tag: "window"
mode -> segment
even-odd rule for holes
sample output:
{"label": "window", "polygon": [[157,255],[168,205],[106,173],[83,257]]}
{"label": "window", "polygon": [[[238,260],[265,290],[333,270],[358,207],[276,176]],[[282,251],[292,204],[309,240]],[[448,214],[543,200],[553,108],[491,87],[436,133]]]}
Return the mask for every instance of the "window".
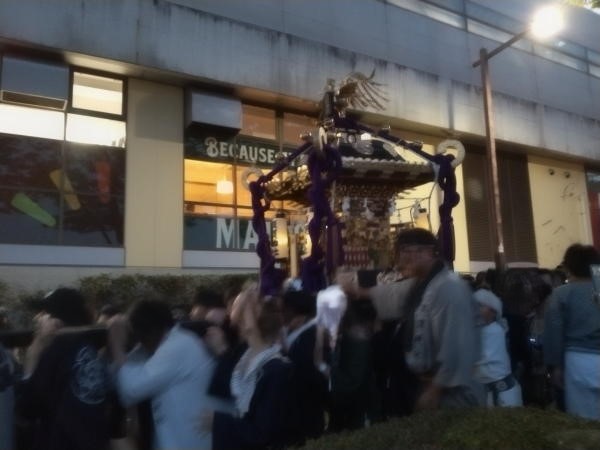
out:
{"label": "window", "polygon": [[421,1],[413,0],[388,0],[388,3],[411,11],[425,16],[435,20],[457,28],[464,28],[464,19],[462,15],[454,13],[446,9],[435,6]]}
{"label": "window", "polygon": [[275,111],[269,109],[246,105],[243,105],[242,128],[239,134],[260,138],[276,140],[276,128]]}
{"label": "window", "polygon": [[543,45],[535,44],[534,46],[536,54],[544,58],[548,59],[552,61],[580,71],[587,71],[587,63],[583,60],[581,60],[558,51],[552,49]]}
{"label": "window", "polygon": [[[472,19],[467,19],[467,26],[469,32],[498,42],[503,43],[509,40],[514,36],[511,34]],[[532,52],[532,44],[526,39],[521,39],[511,46],[525,51]]]}
{"label": "window", "polygon": [[313,136],[316,135],[317,128],[316,119],[306,116],[288,113],[284,113],[283,130],[283,143],[294,146],[300,142],[300,135],[309,132],[313,133]]}
{"label": "window", "polygon": [[[498,151],[498,170],[505,253],[508,262],[535,262],[537,258],[534,236],[533,218],[526,156],[500,151]],[[494,235],[494,229],[490,217],[490,206],[488,200],[488,183],[489,173],[485,149],[475,146],[467,147],[468,155],[463,162],[463,169],[469,252],[472,261],[493,261],[494,250],[490,237]]]}
{"label": "window", "polygon": [[87,73],[73,72],[72,97],[72,107],[76,109],[81,109],[121,116],[123,113],[123,80],[94,75]]}
{"label": "window", "polygon": [[[315,126],[315,119],[302,115],[278,112],[274,110],[250,105],[243,105],[242,129],[236,137],[224,130],[209,126],[202,129],[191,129],[185,131],[184,196],[185,209],[184,226],[184,249],[189,250],[221,250],[254,251],[258,239],[251,225],[252,213],[250,193],[243,184],[256,178],[255,172],[248,177],[249,171],[267,173],[272,169],[281,151],[296,149],[301,143],[299,135]],[[266,215],[269,219],[273,217],[278,209],[291,210],[294,206],[287,202],[274,201]]]}
{"label": "window", "polygon": [[[72,100],[68,107],[68,112],[55,111],[0,103],[0,242],[10,244],[62,245],[117,247],[123,246],[123,224],[125,169],[125,123],[123,119],[123,80],[112,77],[73,72]],[[100,99],[106,92],[110,95],[105,99]],[[102,91],[106,86],[112,86],[110,90]]]}
{"label": "window", "polygon": [[48,110],[0,103],[0,133],[4,133],[25,136],[29,136],[52,139],[62,140],[64,136],[64,113],[57,111]]}

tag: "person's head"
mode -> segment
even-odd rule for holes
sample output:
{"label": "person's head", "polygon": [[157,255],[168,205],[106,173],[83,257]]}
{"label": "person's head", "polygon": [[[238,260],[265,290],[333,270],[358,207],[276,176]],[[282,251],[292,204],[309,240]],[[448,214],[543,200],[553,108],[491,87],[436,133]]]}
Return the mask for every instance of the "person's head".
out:
{"label": "person's head", "polygon": [[157,349],[166,333],[172,328],[175,323],[169,307],[165,302],[154,300],[142,300],[134,305],[129,313],[129,319],[133,332],[135,336],[146,350],[153,354]]}
{"label": "person's head", "polygon": [[263,302],[256,318],[256,326],[260,339],[266,344],[273,344],[280,338],[283,325],[283,316],[279,307],[278,306],[276,301],[271,300],[267,302]]}
{"label": "person's head", "polygon": [[485,324],[489,324],[502,318],[502,302],[497,296],[487,289],[478,289],[473,295],[479,307],[480,316]]}
{"label": "person's head", "polygon": [[40,313],[36,316],[39,320],[48,317],[59,320],[61,325],[68,327],[89,325],[93,323],[93,316],[82,294],[77,289],[61,287],[48,293],[42,300],[37,303]]}
{"label": "person's head", "polygon": [[101,324],[105,324],[113,317],[121,312],[119,308],[111,304],[106,304],[101,307],[97,318],[96,323]]}
{"label": "person's head", "polygon": [[409,276],[413,276],[417,278],[425,277],[430,271],[435,263],[439,258],[439,244],[437,239],[430,231],[419,228],[412,228],[400,232],[396,238],[395,247],[397,263],[401,270]]}
{"label": "person's head", "polygon": [[311,293],[304,291],[290,291],[283,293],[283,317],[285,324],[291,327],[295,325],[294,321],[299,318],[301,321],[305,321],[309,318],[314,316],[316,312],[316,297]]}
{"label": "person's head", "polygon": [[600,264],[600,254],[592,245],[573,244],[566,249],[563,260],[563,264],[571,277],[587,279],[591,278],[591,273],[590,266]]}
{"label": "person's head", "polygon": [[189,317],[192,320],[205,320],[207,312],[214,308],[226,308],[221,294],[212,289],[202,287],[197,289]]}

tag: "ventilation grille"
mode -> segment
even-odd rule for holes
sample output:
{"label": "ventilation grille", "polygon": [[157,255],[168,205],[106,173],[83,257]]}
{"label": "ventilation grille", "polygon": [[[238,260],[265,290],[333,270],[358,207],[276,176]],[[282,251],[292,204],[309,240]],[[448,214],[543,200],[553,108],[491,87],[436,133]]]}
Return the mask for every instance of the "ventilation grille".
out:
{"label": "ventilation grille", "polygon": [[30,94],[21,93],[5,91],[0,91],[0,100],[3,102],[16,104],[20,105],[41,107],[44,108],[56,110],[65,110],[67,102],[65,99],[57,99],[38,96]]}

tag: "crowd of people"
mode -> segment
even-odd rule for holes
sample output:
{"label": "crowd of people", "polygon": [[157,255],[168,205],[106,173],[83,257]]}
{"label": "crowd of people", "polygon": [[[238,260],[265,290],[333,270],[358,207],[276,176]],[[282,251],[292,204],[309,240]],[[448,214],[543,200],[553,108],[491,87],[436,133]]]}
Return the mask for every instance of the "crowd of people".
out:
{"label": "crowd of people", "polygon": [[600,305],[591,280],[590,266],[600,264],[600,255],[593,247],[576,244],[567,249],[564,260],[568,284],[557,271],[525,270],[497,274],[491,270],[472,278],[457,275],[440,259],[437,239],[425,229],[402,230],[395,243],[397,269],[379,278],[376,286],[362,287],[354,271],[340,267],[331,287],[318,293],[303,292],[296,283],[287,283],[278,297],[262,298],[256,285],[248,282],[240,291],[221,294],[206,289],[198,290],[194,305],[173,305],[157,298],[144,299],[125,312],[107,304],[93,316],[79,290],[58,287],[39,302],[35,336],[21,359],[0,345],[0,450],[207,449],[252,449],[292,447],[327,433],[358,429],[382,420],[440,408],[533,406],[555,407],[585,418],[600,420]]}

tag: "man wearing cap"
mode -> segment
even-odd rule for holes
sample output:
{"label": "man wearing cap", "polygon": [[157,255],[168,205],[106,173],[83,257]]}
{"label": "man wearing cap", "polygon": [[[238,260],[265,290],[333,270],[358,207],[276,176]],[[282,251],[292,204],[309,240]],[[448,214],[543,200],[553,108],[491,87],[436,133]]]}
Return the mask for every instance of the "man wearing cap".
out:
{"label": "man wearing cap", "polygon": [[105,450],[109,441],[109,427],[107,413],[110,382],[107,369],[89,335],[71,328],[91,325],[92,316],[86,305],[83,297],[76,289],[60,288],[49,293],[39,304],[41,311],[36,317],[36,329],[34,339],[27,351],[24,367],[24,378],[18,386],[17,412],[34,423],[33,450]]}
{"label": "man wearing cap", "polygon": [[[397,236],[395,246],[397,265],[409,278],[398,283],[377,286],[367,291],[359,290],[360,295],[367,295],[371,298],[380,318],[399,319],[392,341],[392,358],[399,359],[396,377],[399,382],[414,384],[409,390],[418,392],[415,399],[401,385],[398,399],[415,404],[402,405],[404,413],[417,409],[433,409],[449,407],[473,406],[483,404],[483,387],[473,378],[474,366],[479,354],[479,338],[476,326],[476,307],[469,286],[456,274],[448,269],[439,255],[438,242],[432,233],[423,229],[415,228],[402,231]],[[407,366],[409,374],[403,372]],[[416,376],[416,382],[410,375]]]}
{"label": "man wearing cap", "polygon": [[511,366],[507,348],[506,332],[508,331],[508,324],[502,316],[502,302],[494,293],[481,287],[473,295],[479,307],[479,313],[482,324],[480,328],[481,342],[481,354],[476,366],[476,377],[486,387],[487,395],[487,406],[496,406],[515,407],[523,405],[521,387],[511,372]]}
{"label": "man wearing cap", "polygon": [[409,369],[421,379],[421,392],[416,405],[417,409],[432,409],[448,407],[475,406],[482,403],[483,388],[473,379],[474,365],[479,355],[479,338],[476,326],[476,308],[470,288],[458,275],[447,268],[439,255],[438,242],[434,235],[427,230],[415,228],[400,233],[397,238],[396,247],[401,264],[411,273],[415,281],[405,300],[403,311],[403,333],[405,357]]}

